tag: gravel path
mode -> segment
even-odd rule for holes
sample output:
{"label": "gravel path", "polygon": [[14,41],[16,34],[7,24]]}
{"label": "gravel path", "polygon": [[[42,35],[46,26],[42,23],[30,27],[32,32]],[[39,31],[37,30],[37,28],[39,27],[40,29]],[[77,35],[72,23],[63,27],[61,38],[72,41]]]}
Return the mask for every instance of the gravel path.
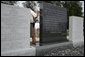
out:
{"label": "gravel path", "polygon": [[74,47],[70,49],[60,50],[62,51],[57,51],[57,49],[52,49],[51,51],[44,55],[45,56],[84,56],[84,46],[80,47],[78,47],[74,48]]}

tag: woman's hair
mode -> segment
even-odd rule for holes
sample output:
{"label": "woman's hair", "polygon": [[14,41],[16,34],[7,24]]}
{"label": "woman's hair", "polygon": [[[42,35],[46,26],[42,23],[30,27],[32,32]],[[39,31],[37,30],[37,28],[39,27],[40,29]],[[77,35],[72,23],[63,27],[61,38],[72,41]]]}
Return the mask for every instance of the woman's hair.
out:
{"label": "woman's hair", "polygon": [[29,6],[31,7],[26,7],[29,8],[34,11],[33,7]]}
{"label": "woman's hair", "polygon": [[38,20],[35,21],[38,22]]}

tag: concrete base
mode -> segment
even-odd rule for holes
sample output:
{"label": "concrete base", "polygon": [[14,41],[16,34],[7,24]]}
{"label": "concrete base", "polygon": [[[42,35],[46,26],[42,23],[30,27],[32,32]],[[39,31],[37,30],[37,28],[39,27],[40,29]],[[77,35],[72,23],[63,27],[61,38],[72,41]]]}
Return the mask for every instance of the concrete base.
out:
{"label": "concrete base", "polygon": [[60,43],[56,44],[57,43],[49,45],[41,46],[36,47],[36,56],[42,56],[47,53],[53,49],[55,49],[56,47],[57,51],[64,49],[70,48],[74,47],[73,46],[72,42],[62,42],[64,43]]}
{"label": "concrete base", "polygon": [[5,52],[1,52],[1,56],[35,56],[36,54],[36,48],[31,46],[30,48],[26,48],[14,50],[7,51]]}
{"label": "concrete base", "polygon": [[82,41],[77,41],[73,42],[73,46],[75,47],[80,46],[84,46],[84,40]]}

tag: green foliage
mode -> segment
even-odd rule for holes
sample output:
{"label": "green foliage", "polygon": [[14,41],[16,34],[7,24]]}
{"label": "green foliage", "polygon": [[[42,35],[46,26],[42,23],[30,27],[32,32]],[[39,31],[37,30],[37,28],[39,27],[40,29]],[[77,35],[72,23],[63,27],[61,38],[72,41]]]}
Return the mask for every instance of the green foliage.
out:
{"label": "green foliage", "polygon": [[23,6],[27,8],[31,7],[35,12],[35,8],[36,4],[34,1],[27,1],[23,3]]}
{"label": "green foliage", "polygon": [[67,28],[67,36],[69,36],[69,30]]}
{"label": "green foliage", "polygon": [[49,3],[54,4],[58,6],[61,6],[61,2],[59,1],[37,1],[40,3]]}
{"label": "green foliage", "polygon": [[1,3],[8,4],[8,5],[12,5],[16,4],[17,1],[1,1]]}
{"label": "green foliage", "polygon": [[66,1],[62,3],[63,7],[65,7],[67,10],[67,22],[68,26],[67,24],[67,30],[69,27],[69,16],[80,16],[81,18],[82,14],[82,9],[81,5],[79,1]]}
{"label": "green foliage", "polygon": [[69,1],[71,2],[66,2],[63,4],[63,8],[64,6],[67,10],[68,16],[73,16],[71,15],[78,16],[82,16],[82,8],[79,3],[81,2],[77,1]]}

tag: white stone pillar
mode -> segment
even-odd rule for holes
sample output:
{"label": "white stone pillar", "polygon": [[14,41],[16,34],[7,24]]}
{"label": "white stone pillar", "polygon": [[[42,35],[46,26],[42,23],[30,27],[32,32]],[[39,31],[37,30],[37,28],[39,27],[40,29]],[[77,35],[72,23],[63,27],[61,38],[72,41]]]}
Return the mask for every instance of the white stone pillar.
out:
{"label": "white stone pillar", "polygon": [[[27,8],[22,8],[11,5],[1,4],[1,53],[2,57],[4,55],[9,55],[7,56],[14,55],[20,55],[21,53],[25,54],[24,53],[29,51],[30,45],[30,10]],[[28,52],[27,54],[29,55]]]}
{"label": "white stone pillar", "polygon": [[70,16],[69,19],[69,41],[72,41],[74,47],[84,45],[84,41],[83,28],[83,18],[75,16]]}

